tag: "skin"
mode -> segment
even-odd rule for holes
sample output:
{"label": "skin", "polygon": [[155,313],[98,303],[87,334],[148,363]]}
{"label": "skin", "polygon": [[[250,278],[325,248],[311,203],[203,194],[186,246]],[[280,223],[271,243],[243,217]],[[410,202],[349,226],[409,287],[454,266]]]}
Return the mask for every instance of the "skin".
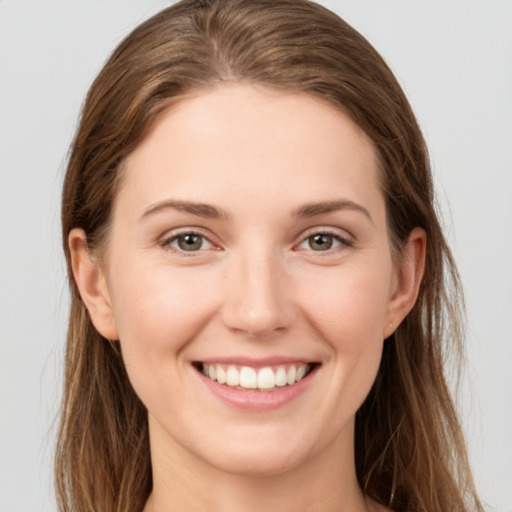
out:
{"label": "skin", "polygon": [[[135,390],[148,409],[154,488],[145,512],[212,510],[237,511],[360,511],[380,509],[363,495],[355,478],[354,447],[354,415],[374,383],[384,342],[414,305],[423,271],[425,236],[421,229],[413,230],[403,253],[401,269],[394,268],[391,256],[384,198],[379,186],[376,154],[367,136],[342,112],[305,94],[280,92],[245,84],[232,84],[194,93],[170,108],[126,161],[123,182],[115,202],[110,237],[101,263],[89,253],[82,230],[74,229],[69,236],[74,275],[97,330],[108,339],[119,339],[128,373]],[[207,389],[192,362],[209,359],[242,356],[256,359],[278,356],[320,363],[302,395],[272,411],[240,410],[220,400]],[[161,205],[170,200],[209,204],[224,213],[217,219]],[[301,217],[294,214],[306,204],[344,201],[342,208]],[[192,232],[205,237],[199,250],[181,251],[177,236]],[[319,251],[311,236],[326,233],[333,247]]]}

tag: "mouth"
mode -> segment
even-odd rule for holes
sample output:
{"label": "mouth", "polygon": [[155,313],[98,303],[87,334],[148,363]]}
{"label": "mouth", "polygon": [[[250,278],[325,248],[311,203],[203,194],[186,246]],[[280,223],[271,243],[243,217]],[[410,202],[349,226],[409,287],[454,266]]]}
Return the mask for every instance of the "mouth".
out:
{"label": "mouth", "polygon": [[227,387],[239,390],[257,390],[263,392],[270,392],[292,386],[298,383],[304,379],[320,366],[320,363],[310,362],[291,363],[257,368],[250,366],[241,366],[230,364],[224,364],[200,362],[194,362],[193,365],[197,371],[201,373],[210,380]]}

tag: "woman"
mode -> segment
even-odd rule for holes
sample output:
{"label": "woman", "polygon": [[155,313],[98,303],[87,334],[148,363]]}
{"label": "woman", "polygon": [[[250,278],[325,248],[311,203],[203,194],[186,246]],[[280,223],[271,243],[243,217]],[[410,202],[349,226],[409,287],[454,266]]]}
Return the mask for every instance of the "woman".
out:
{"label": "woman", "polygon": [[64,187],[62,214],[64,245],[72,287],[65,392],[56,468],[58,494],[62,510],[261,510],[452,510],[481,509],[472,481],[460,429],[443,374],[444,351],[460,352],[458,276],[433,208],[433,192],[425,144],[407,100],[389,69],[365,39],[332,13],[313,3],[293,0],[187,1],[167,8],[137,28],[116,50],[90,89],[71,154]]}

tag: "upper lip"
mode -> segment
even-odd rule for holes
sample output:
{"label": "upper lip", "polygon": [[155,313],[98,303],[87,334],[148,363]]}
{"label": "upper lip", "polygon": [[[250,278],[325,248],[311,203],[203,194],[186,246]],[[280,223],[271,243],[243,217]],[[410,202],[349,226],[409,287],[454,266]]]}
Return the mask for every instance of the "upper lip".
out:
{"label": "upper lip", "polygon": [[208,364],[216,364],[240,366],[246,366],[255,368],[259,368],[271,366],[276,366],[288,364],[299,364],[316,363],[320,362],[311,359],[289,356],[276,356],[261,358],[252,358],[244,356],[240,357],[236,356],[230,357],[214,357],[203,359],[197,362]]}

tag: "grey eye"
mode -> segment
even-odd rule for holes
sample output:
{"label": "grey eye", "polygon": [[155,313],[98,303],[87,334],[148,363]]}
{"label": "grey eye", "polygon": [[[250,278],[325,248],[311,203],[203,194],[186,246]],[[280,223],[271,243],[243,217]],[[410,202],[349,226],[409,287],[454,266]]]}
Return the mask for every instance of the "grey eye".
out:
{"label": "grey eye", "polygon": [[348,246],[352,245],[350,241],[341,236],[327,232],[318,232],[305,238],[298,247],[302,250],[307,250],[317,252],[325,252],[343,246]]}
{"label": "grey eye", "polygon": [[187,233],[176,236],[173,240],[170,245],[180,249],[180,250],[188,252],[192,252],[211,248],[212,245],[207,239],[200,235],[192,233]]}
{"label": "grey eye", "polygon": [[307,241],[310,248],[315,251],[323,251],[331,249],[336,241],[332,235],[326,234],[317,234],[307,238]]}

